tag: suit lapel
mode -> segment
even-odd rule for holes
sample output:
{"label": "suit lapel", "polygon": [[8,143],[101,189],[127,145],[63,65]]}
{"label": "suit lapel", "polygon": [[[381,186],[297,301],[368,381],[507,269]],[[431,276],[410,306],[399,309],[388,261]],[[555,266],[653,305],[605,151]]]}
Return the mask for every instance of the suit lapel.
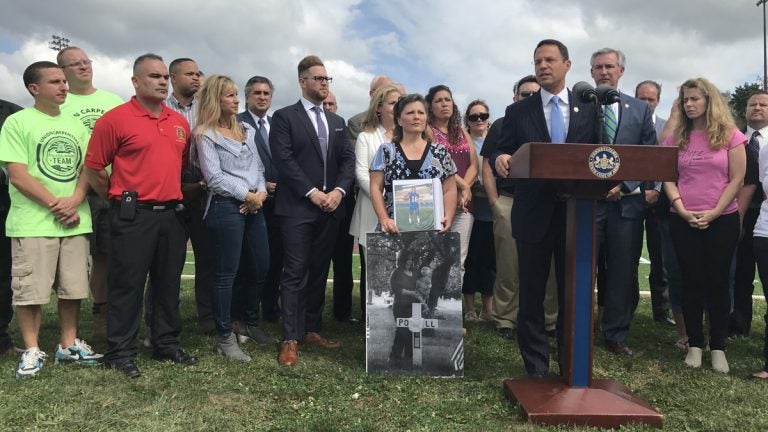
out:
{"label": "suit lapel", "polygon": [[309,117],[309,113],[305,110],[303,105],[300,100],[295,106],[299,120],[304,126],[305,130],[311,141],[319,157],[324,160],[321,149],[316,130]]}
{"label": "suit lapel", "polygon": [[530,110],[530,116],[532,124],[535,130],[540,131],[541,136],[546,137],[546,142],[551,142],[551,139],[544,115],[543,108],[543,104],[541,95],[540,91],[534,95],[530,97],[534,98],[534,109]]}

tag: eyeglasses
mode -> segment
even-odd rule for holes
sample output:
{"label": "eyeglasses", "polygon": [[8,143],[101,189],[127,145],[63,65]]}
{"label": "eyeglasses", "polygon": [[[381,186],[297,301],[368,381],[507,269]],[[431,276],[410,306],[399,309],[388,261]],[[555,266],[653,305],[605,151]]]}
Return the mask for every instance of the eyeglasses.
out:
{"label": "eyeglasses", "polygon": [[84,59],[76,62],[70,63],[62,66],[65,67],[75,67],[88,66],[92,64],[92,60],[88,59]]}
{"label": "eyeglasses", "polygon": [[519,94],[521,97],[526,98],[531,96],[535,94],[537,92],[527,91],[525,92],[520,92]]}
{"label": "eyeglasses", "polygon": [[489,114],[487,113],[482,113],[478,114],[471,114],[467,116],[468,120],[474,122],[481,121],[485,121],[489,119]]}
{"label": "eyeglasses", "polygon": [[325,81],[330,84],[332,82],[333,78],[328,76],[313,76],[309,77],[305,77],[305,79],[309,79],[310,78],[317,82],[321,82]]}

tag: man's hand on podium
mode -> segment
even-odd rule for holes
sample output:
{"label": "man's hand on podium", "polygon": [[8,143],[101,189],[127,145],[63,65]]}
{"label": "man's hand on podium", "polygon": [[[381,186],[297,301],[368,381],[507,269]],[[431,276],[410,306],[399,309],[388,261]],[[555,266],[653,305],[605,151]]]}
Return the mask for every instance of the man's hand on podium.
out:
{"label": "man's hand on podium", "polygon": [[498,156],[495,162],[495,167],[496,171],[500,177],[508,177],[509,173],[509,166],[512,156],[508,154],[503,154]]}

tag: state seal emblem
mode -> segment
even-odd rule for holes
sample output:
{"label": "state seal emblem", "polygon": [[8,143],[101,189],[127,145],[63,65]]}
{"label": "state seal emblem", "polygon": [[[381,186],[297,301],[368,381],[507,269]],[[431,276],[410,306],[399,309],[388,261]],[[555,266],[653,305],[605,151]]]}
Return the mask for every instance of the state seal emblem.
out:
{"label": "state seal emblem", "polygon": [[620,157],[618,153],[614,148],[607,146],[600,146],[593,150],[588,159],[589,168],[593,175],[599,178],[604,179],[614,176],[618,171],[620,167]]}

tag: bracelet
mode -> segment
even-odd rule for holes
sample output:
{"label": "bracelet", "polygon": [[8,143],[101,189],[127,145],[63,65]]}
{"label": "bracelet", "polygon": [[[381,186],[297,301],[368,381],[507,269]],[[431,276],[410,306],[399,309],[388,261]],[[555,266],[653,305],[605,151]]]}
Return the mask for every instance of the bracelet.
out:
{"label": "bracelet", "polygon": [[682,199],[681,196],[679,196],[675,198],[671,201],[671,204],[673,204],[677,201]]}

